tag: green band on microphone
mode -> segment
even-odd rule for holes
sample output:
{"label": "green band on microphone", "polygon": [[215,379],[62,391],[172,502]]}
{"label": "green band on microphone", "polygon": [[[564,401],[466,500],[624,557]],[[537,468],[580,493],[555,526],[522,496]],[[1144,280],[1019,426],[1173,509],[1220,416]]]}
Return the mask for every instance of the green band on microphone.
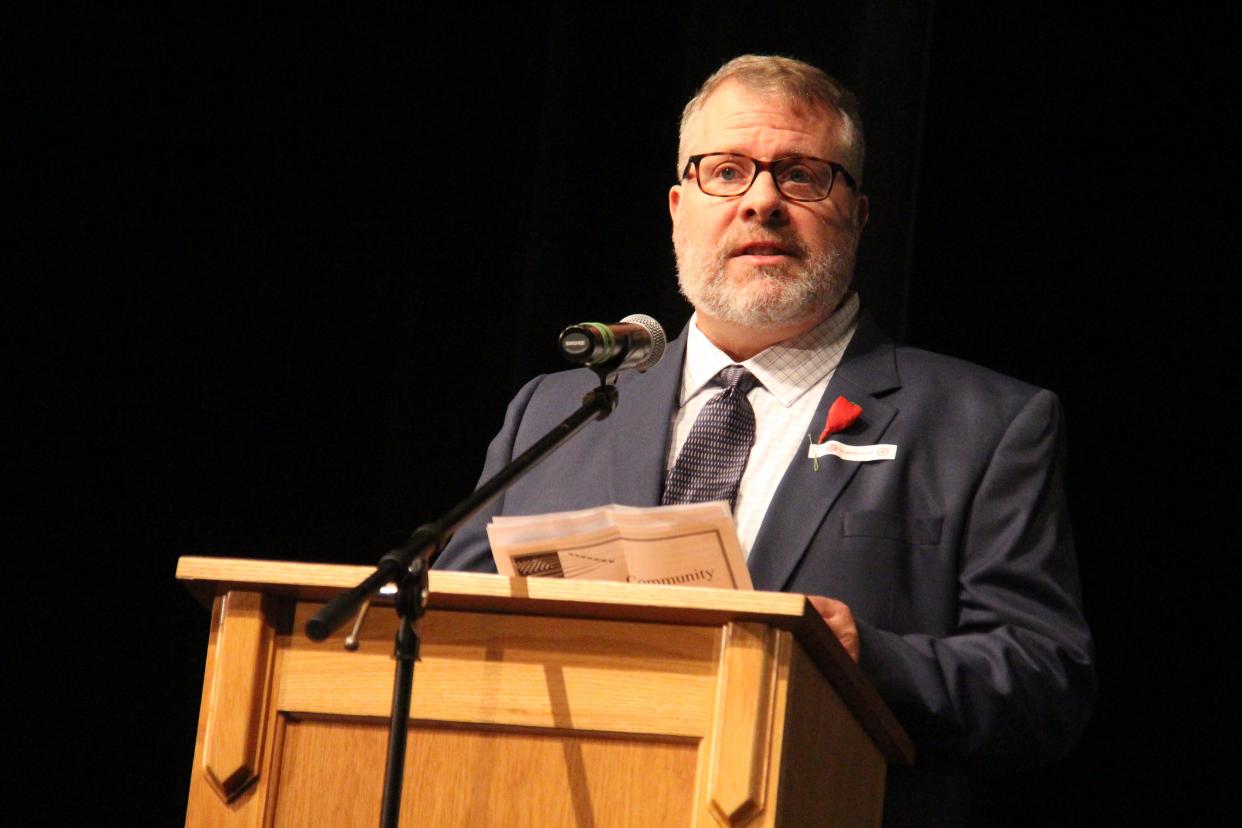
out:
{"label": "green band on microphone", "polygon": [[614,338],[610,327],[601,323],[593,322],[584,322],[582,326],[589,326],[597,330],[601,335],[604,345],[604,353],[606,354],[611,352],[614,346]]}

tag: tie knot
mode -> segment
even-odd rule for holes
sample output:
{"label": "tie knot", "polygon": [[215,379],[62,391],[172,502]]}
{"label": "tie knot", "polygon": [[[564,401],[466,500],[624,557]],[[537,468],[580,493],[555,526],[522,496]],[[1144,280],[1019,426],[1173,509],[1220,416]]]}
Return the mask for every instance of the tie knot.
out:
{"label": "tie knot", "polygon": [[756,385],[757,380],[752,373],[742,366],[738,365],[731,365],[721,370],[717,375],[718,381],[725,389],[740,392],[741,395],[746,395]]}

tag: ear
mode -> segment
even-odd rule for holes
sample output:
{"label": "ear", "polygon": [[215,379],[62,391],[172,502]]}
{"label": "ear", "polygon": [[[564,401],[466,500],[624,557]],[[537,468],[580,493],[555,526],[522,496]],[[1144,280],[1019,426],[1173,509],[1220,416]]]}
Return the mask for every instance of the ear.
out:
{"label": "ear", "polygon": [[860,231],[864,228],[869,218],[869,200],[866,195],[860,194],[856,197],[855,214],[856,229]]}
{"label": "ear", "polygon": [[669,191],[669,208],[670,214],[675,224],[677,216],[677,212],[679,205],[682,192],[681,184],[674,184]]}

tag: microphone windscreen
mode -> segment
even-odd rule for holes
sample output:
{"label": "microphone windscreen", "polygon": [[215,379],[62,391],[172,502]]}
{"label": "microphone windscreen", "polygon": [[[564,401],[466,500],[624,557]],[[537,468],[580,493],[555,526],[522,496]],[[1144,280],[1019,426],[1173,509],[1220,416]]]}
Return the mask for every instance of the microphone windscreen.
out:
{"label": "microphone windscreen", "polygon": [[634,366],[635,370],[644,371],[655,366],[663,356],[666,346],[666,335],[660,323],[651,317],[643,314],[631,314],[620,321],[624,323],[636,324],[644,328],[650,336],[652,343],[650,351],[642,361]]}

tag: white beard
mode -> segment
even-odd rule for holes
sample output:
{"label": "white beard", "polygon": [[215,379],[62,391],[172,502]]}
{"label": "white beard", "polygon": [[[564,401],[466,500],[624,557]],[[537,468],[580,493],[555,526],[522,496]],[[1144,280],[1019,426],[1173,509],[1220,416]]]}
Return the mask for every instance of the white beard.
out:
{"label": "white beard", "polygon": [[717,319],[752,328],[772,327],[814,318],[822,319],[834,310],[848,291],[854,268],[855,238],[843,238],[839,244],[826,253],[809,255],[804,245],[796,239],[780,239],[780,244],[800,259],[800,263],[755,268],[744,283],[731,282],[725,272],[729,257],[727,251],[736,249],[743,240],[726,237],[715,250],[692,243],[674,228],[674,240],[680,291],[695,308]]}

